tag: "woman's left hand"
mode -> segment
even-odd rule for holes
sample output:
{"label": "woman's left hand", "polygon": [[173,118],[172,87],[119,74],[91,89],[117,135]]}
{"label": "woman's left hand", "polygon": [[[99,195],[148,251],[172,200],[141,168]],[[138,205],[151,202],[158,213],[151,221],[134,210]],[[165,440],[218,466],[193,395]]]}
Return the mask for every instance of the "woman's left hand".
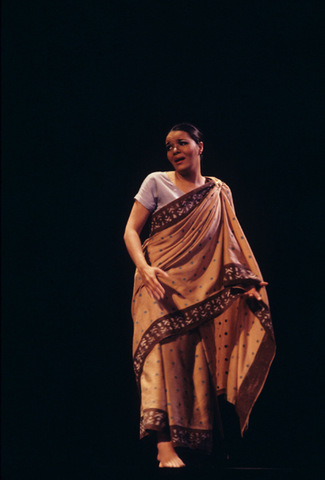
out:
{"label": "woman's left hand", "polygon": [[[255,297],[258,301],[262,300],[262,298],[260,294],[256,289],[256,287],[250,287],[244,294],[244,296],[252,298],[253,297]],[[264,287],[268,285],[268,283],[263,281],[264,282],[260,282],[259,286],[262,287]]]}

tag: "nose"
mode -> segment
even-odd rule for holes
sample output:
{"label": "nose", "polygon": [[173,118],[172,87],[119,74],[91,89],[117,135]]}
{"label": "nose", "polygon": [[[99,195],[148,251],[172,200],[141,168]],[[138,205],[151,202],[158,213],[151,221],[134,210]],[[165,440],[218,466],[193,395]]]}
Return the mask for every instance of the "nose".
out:
{"label": "nose", "polygon": [[178,151],[178,147],[176,144],[173,148],[173,153],[175,153],[173,154],[178,153],[179,149]]}

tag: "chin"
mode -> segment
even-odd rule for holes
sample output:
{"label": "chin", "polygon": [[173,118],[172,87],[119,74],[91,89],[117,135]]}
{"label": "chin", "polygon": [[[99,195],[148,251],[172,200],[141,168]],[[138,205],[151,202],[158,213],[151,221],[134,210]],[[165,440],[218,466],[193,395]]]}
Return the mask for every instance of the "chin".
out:
{"label": "chin", "polygon": [[180,173],[184,173],[190,170],[190,168],[186,166],[177,166],[175,169],[176,171]]}

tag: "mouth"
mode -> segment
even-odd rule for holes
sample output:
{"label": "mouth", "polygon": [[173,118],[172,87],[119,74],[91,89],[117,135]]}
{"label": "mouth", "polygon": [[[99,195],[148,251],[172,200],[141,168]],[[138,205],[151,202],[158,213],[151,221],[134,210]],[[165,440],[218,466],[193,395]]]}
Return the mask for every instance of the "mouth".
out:
{"label": "mouth", "polygon": [[176,164],[178,164],[182,162],[184,159],[185,161],[185,157],[179,157],[174,160]]}

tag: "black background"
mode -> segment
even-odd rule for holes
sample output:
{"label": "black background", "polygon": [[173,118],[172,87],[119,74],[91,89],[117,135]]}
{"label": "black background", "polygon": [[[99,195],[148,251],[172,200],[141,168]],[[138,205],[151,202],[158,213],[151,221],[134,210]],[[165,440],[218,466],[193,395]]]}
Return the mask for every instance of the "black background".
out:
{"label": "black background", "polygon": [[64,1],[11,0],[2,5],[2,458],[10,479],[21,470],[28,479],[28,468],[42,464],[55,467],[65,462],[78,465],[103,465],[109,469],[123,461],[136,469],[147,455],[138,441],[138,397],[133,376],[131,350],[132,328],[130,305],[134,269],[123,244],[123,230],[133,202],[133,197],[145,176],[154,170],[168,170],[163,139],[173,124],[188,120],[205,133],[203,174],[218,176],[231,186],[238,216],[267,281],[278,348],[278,352],[263,391],[253,411],[249,428],[241,448],[241,464],[272,467],[315,464],[321,453],[321,336],[323,320],[321,282],[322,211],[321,206],[321,164],[323,157],[321,110],[323,96],[320,59],[324,13],[323,2],[291,1],[139,2],[94,0]]}

